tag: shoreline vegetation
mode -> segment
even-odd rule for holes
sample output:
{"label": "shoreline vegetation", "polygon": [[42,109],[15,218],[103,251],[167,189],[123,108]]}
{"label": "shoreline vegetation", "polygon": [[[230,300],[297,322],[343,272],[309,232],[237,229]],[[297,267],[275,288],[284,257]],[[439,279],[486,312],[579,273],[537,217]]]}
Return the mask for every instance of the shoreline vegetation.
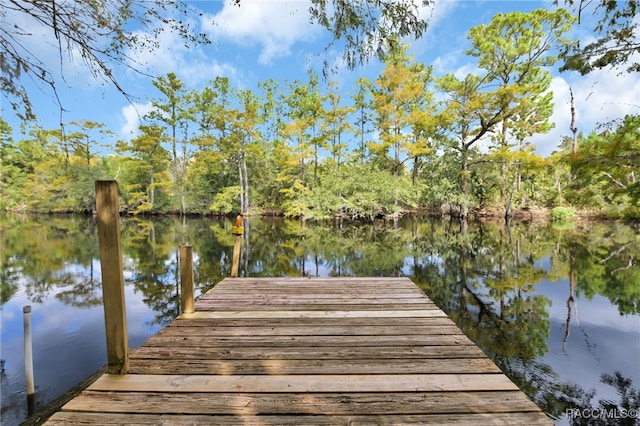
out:
{"label": "shoreline vegetation", "polygon": [[[174,214],[200,216],[252,215],[281,216],[311,221],[396,219],[407,214],[419,213],[465,220],[488,217],[533,220],[541,216],[564,222],[576,217],[640,220],[640,115],[628,115],[586,134],[576,131],[558,141],[557,149],[545,158],[536,153],[531,137],[567,123],[552,122],[549,93],[537,79],[549,80],[547,67],[526,55],[514,59],[514,70],[538,70],[520,86],[501,82],[492,67],[483,78],[470,74],[463,81],[452,75],[436,77],[431,66],[420,62],[407,53],[407,46],[399,46],[383,59],[384,67],[376,80],[360,78],[347,97],[331,82],[324,82],[310,69],[307,81],[260,82],[257,90],[239,90],[227,77],[216,77],[200,89],[190,89],[172,72],[153,81],[158,91],[150,101],[154,111],[142,118],[137,134],[126,140],[118,140],[115,131],[91,120],[61,124],[60,128],[42,129],[35,123],[25,123],[18,141],[13,139],[13,130],[0,117],[0,211],[75,212],[92,213],[95,208],[95,181],[117,180],[122,213],[136,215]],[[478,47],[474,54],[483,65],[492,55]],[[504,33],[511,23],[499,21],[491,24]],[[470,34],[480,40],[480,32]]]}
{"label": "shoreline vegetation", "polygon": [[[620,212],[614,213],[609,211],[590,209],[576,209],[572,207],[538,208],[525,208],[512,210],[511,215],[507,217],[499,207],[490,207],[470,212],[469,217],[465,219],[444,209],[437,211],[430,209],[418,209],[395,215],[378,215],[367,218],[350,218],[338,215],[323,219],[287,216],[283,210],[273,209],[267,209],[243,214],[245,218],[249,217],[266,219],[271,218],[279,218],[296,219],[301,221],[371,223],[378,221],[392,221],[404,217],[414,217],[423,218],[428,217],[461,221],[480,221],[493,222],[498,221],[513,222],[549,222],[564,223],[569,222],[582,223],[594,221],[619,221],[640,224],[640,217],[624,217]],[[221,218],[236,218],[239,212],[226,213],[206,212],[184,212],[174,211],[135,213],[121,210],[120,217],[179,217],[196,218],[200,217]],[[44,215],[59,216],[74,215],[87,216],[96,214],[95,210],[91,212],[87,211],[76,212],[70,209],[55,211],[31,211],[27,210],[13,211],[5,211],[4,215],[30,215],[35,216]]]}

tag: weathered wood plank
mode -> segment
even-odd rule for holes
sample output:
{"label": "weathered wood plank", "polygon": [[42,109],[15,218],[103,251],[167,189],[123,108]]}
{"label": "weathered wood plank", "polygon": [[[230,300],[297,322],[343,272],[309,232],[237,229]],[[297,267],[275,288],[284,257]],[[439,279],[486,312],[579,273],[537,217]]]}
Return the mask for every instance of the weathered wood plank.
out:
{"label": "weathered wood plank", "polygon": [[290,305],[295,304],[312,305],[316,304],[327,305],[335,304],[339,305],[376,304],[387,304],[420,305],[432,309],[438,309],[436,305],[430,301],[412,297],[376,297],[358,298],[346,296],[342,297],[297,297],[293,296],[283,297],[273,297],[265,296],[250,298],[245,293],[244,297],[237,296],[231,297],[217,297],[214,299],[200,299],[202,305],[223,304],[246,304],[247,306],[258,305]]}
{"label": "weathered wood plank", "polygon": [[[253,285],[242,284],[240,285],[226,286],[216,285],[215,292],[223,295],[227,294],[234,295],[238,294],[243,291],[253,294],[270,294],[272,293],[284,295],[323,294],[344,295],[348,294],[357,295],[357,297],[372,297],[399,294],[406,294],[413,295],[422,299],[429,299],[419,288],[402,285],[379,285],[371,284],[349,285],[318,282],[313,284]],[[203,295],[205,297],[214,297],[211,293]]]}
{"label": "weathered wood plank", "polygon": [[348,337],[342,336],[220,336],[169,336],[155,335],[144,344],[150,346],[180,346],[197,348],[211,346],[215,347],[228,346],[264,346],[269,345],[273,347],[300,346],[317,346],[321,347],[336,346],[392,346],[397,345],[401,346],[414,345],[474,345],[463,333],[455,335],[405,335],[383,336],[352,336]]}
{"label": "weathered wood plank", "polygon": [[431,308],[422,304],[373,304],[364,303],[348,305],[342,304],[324,304],[320,303],[288,305],[289,304],[265,304],[221,303],[198,303],[195,308],[201,311],[216,311],[220,312],[229,311],[261,310],[263,312],[289,310],[290,312],[303,311],[320,311],[322,312],[344,310],[374,312],[377,311],[394,311],[409,310],[414,311],[418,309],[426,310],[431,309],[433,313],[441,312],[435,306]]}
{"label": "weathered wood plank", "polygon": [[130,373],[135,374],[154,374],[159,375],[169,373],[183,375],[302,375],[337,374],[343,375],[352,374],[470,374],[501,373],[500,369],[490,360],[485,358],[437,359],[432,359],[428,361],[412,359],[369,359],[349,360],[325,359],[281,360],[275,359],[258,361],[254,360],[220,360],[198,359],[158,359],[130,358]]}
{"label": "weathered wood plank", "polygon": [[418,414],[504,413],[537,411],[543,417],[538,408],[523,393],[514,391],[452,392],[427,393],[418,391],[414,392],[332,393],[251,393],[227,392],[212,394],[208,393],[131,391],[117,392],[86,391],[65,405],[62,409],[73,411],[93,411],[109,413],[190,414],[222,414],[245,415],[272,414],[314,414],[335,415],[358,414],[393,414],[397,415]]}
{"label": "weathered wood plank", "polygon": [[[449,326],[455,323],[444,315],[439,317],[423,317],[419,318],[403,317],[361,317],[339,318],[295,318],[295,326],[391,326],[422,326],[427,327],[445,325]],[[249,318],[241,318],[237,319],[231,318],[213,318],[201,317],[199,318],[181,318],[170,323],[167,327],[241,327],[249,329],[256,327],[272,327],[277,328],[291,325],[292,321],[287,318],[263,318],[259,321]]]}
{"label": "weathered wood plank", "polygon": [[280,299],[284,300],[297,299],[341,299],[354,298],[360,300],[383,299],[413,299],[428,303],[433,303],[429,298],[422,293],[400,289],[389,289],[389,291],[370,293],[366,293],[362,290],[352,289],[339,289],[325,288],[321,290],[316,290],[309,288],[296,288],[289,289],[273,289],[269,288],[261,289],[245,289],[225,290],[215,293],[215,298],[211,295],[204,295],[199,298],[206,300],[214,300],[219,298],[228,299],[245,299],[249,298],[266,299]]}
{"label": "weathered wood plank", "polygon": [[[215,291],[221,294],[238,294],[239,292],[244,291],[254,294],[268,294],[293,295],[311,294],[315,293],[340,295],[345,294],[352,294],[358,297],[371,297],[397,294],[410,294],[420,298],[428,298],[418,287],[412,288],[405,285],[392,285],[378,286],[365,284],[361,285],[349,286],[334,284],[317,283],[310,285],[299,285],[295,284],[279,285],[243,285],[231,287],[224,287],[216,286]],[[212,294],[205,294],[206,297],[212,297]]]}
{"label": "weathered wood plank", "polygon": [[376,374],[338,375],[333,374],[321,375],[244,375],[240,376],[180,375],[121,375],[105,374],[89,386],[88,390],[105,391],[172,392],[250,392],[255,393],[296,392],[454,392],[498,390],[518,390],[517,386],[502,374]]}
{"label": "weathered wood plank", "polygon": [[252,327],[193,327],[188,326],[176,327],[167,327],[159,331],[156,335],[165,337],[178,335],[182,336],[186,334],[193,336],[316,336],[334,335],[339,336],[371,335],[376,336],[399,335],[447,335],[460,334],[460,329],[451,323],[450,325],[426,326],[366,326],[299,326],[263,327],[258,326]]}
{"label": "weathered wood plank", "polygon": [[[446,314],[440,310],[432,309],[412,310],[375,310],[369,311],[321,310],[271,311],[258,310],[236,311],[226,311],[210,312],[204,311],[182,314],[178,318],[190,319],[209,318],[250,318],[257,319],[280,318],[357,318],[377,317],[396,318],[402,317],[407,318],[417,318],[446,317]],[[196,309],[198,309],[198,305],[196,301]]]}
{"label": "weathered wood plank", "polygon": [[427,362],[439,358],[449,359],[468,358],[486,358],[483,352],[475,345],[448,345],[414,346],[401,345],[395,346],[326,346],[286,346],[282,347],[264,346],[200,346],[197,351],[192,348],[181,345],[171,346],[149,346],[145,345],[131,351],[130,359],[172,359],[185,360],[202,359],[261,360],[274,359],[281,360],[296,359],[300,360],[331,359],[341,360],[346,359],[352,360],[376,358],[381,360],[394,359],[421,359]]}
{"label": "weathered wood plank", "polygon": [[529,426],[548,426],[551,422],[546,418],[534,412],[496,413],[434,414],[410,415],[324,415],[320,414],[276,415],[249,415],[245,416],[223,415],[203,415],[133,414],[73,412],[61,412],[55,414],[47,423],[56,426],[79,425],[102,425],[106,426],[117,425],[166,425],[183,426],[221,424],[232,426],[255,426],[276,425],[297,426],[376,425],[404,425],[467,426],[471,424],[484,425],[500,425],[509,426],[525,424]]}
{"label": "weathered wood plank", "polygon": [[235,279],[228,277],[216,284],[216,287],[223,287],[227,286],[232,287],[257,285],[261,284],[274,286],[292,284],[292,285],[299,284],[349,286],[354,286],[359,284],[368,286],[383,285],[394,285],[406,287],[410,287],[414,284],[407,277],[343,277],[335,278],[313,277],[246,277]]}

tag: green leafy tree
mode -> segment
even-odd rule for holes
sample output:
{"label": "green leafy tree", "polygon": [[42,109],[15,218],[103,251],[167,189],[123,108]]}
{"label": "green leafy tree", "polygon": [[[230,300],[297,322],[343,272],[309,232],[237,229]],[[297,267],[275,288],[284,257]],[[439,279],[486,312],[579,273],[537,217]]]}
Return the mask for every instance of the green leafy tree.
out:
{"label": "green leafy tree", "polygon": [[17,142],[13,140],[11,128],[4,120],[0,119],[1,132],[0,149],[0,209],[12,211],[24,211],[33,201],[35,194],[28,194],[27,187],[32,179],[38,165],[52,155],[47,140],[42,132],[32,133],[32,137],[23,139]]}
{"label": "green leafy tree", "polygon": [[283,132],[286,125],[285,119],[286,115],[286,94],[283,90],[283,86],[272,78],[258,84],[260,91],[258,98],[261,104],[259,113],[260,117],[260,124],[261,144],[260,155],[254,156],[254,166],[252,172],[254,177],[253,182],[255,190],[253,196],[256,206],[260,206],[266,211],[271,213],[278,210],[281,206],[283,201],[283,195],[281,191],[284,187],[283,181],[278,178],[282,161],[280,154],[284,151],[285,138]]}
{"label": "green leafy tree", "polygon": [[[319,80],[318,75],[310,69],[308,73],[309,78],[308,83],[298,85],[293,87],[287,101],[289,108],[289,117],[290,121],[285,128],[284,131],[296,145],[297,154],[299,159],[301,172],[301,179],[306,182],[312,187],[318,184],[318,170],[320,150],[327,148],[328,136],[321,131],[321,123],[325,115],[324,103],[327,96],[320,94]],[[306,170],[306,164],[309,157],[312,163],[312,171],[311,178],[307,181]]]}
{"label": "green leafy tree", "polygon": [[380,132],[380,142],[370,142],[370,149],[378,156],[386,159],[391,150],[392,157],[390,169],[394,175],[399,176],[403,173],[402,167],[409,158],[416,158],[431,152],[432,148],[428,146],[426,135],[419,130],[426,127],[435,127],[436,118],[434,117],[435,107],[433,95],[428,86],[431,81],[431,69],[413,61],[406,53],[407,46],[397,46],[385,59],[386,65],[380,76],[375,82],[375,88],[373,94],[377,125]]}
{"label": "green leafy tree", "polygon": [[332,162],[338,171],[345,158],[348,147],[346,135],[352,132],[353,128],[348,119],[353,112],[353,108],[342,104],[342,96],[337,92],[339,88],[338,82],[329,82],[328,86],[329,90],[327,97],[327,105],[324,119],[321,125],[320,132],[326,134],[328,139],[328,145]]}
{"label": "green leafy tree", "polygon": [[261,147],[259,143],[260,135],[258,131],[258,125],[261,119],[259,112],[259,102],[255,95],[249,90],[234,90],[232,92],[240,107],[229,110],[230,116],[229,131],[227,137],[219,139],[219,148],[229,163],[235,165],[237,171],[238,181],[237,188],[241,189],[238,193],[240,201],[239,207],[227,212],[238,211],[248,215],[250,208],[250,182],[247,156],[259,156]]}
{"label": "green leafy tree", "polygon": [[103,142],[105,138],[114,135],[103,123],[96,122],[89,120],[84,120],[80,122],[71,122],[69,124],[78,128],[77,130],[71,133],[64,133],[63,137],[67,140],[74,155],[83,159],[87,167],[91,167],[99,155],[98,149],[106,149],[111,148],[110,144]]}
{"label": "green leafy tree", "polygon": [[[571,19],[567,12],[560,10],[553,12],[539,8],[529,13],[515,12],[493,16],[490,25],[482,25],[472,28],[468,34],[473,46],[467,53],[478,58],[480,68],[486,72],[486,79],[498,85],[501,97],[506,98],[505,107],[511,110],[502,117],[493,137],[501,170],[500,176],[501,200],[507,219],[511,214],[511,208],[515,193],[520,190],[522,175],[520,171],[522,164],[532,157],[532,147],[527,147],[524,143],[529,136],[546,132],[554,126],[549,120],[553,111],[551,86],[552,77],[549,70],[544,67],[552,66],[558,59],[549,52],[558,46],[564,46],[570,43],[563,34],[570,29]],[[517,155],[509,152],[515,146]]]}
{"label": "green leafy tree", "polygon": [[[372,158],[381,168],[388,169],[395,178],[386,184],[395,188],[397,192],[401,192],[405,175],[408,169],[407,162],[413,159],[411,183],[417,191],[416,182],[421,158],[434,151],[427,141],[437,126],[438,120],[435,110],[434,96],[429,87],[432,80],[430,68],[416,62],[406,54],[407,46],[397,46],[385,57],[385,67],[375,84],[373,92],[373,103],[376,115],[376,122],[380,135],[379,141],[369,142]],[[407,202],[406,198],[395,198],[394,203],[396,215],[400,210],[400,201]],[[415,207],[414,203],[407,203],[406,207]]]}
{"label": "green leafy tree", "polygon": [[330,191],[326,195],[335,197],[334,208],[332,209],[336,215],[342,217],[344,204],[341,200],[344,181],[344,164],[348,156],[348,142],[347,135],[351,133],[353,128],[349,120],[350,115],[353,111],[352,107],[342,105],[342,99],[341,95],[337,93],[339,87],[337,82],[329,82],[328,86],[327,103],[325,117],[321,124],[320,132],[327,135],[330,156],[321,163],[324,169],[324,176],[321,180],[327,179],[325,187],[330,186]]}
{"label": "green leafy tree", "polygon": [[569,43],[564,35],[571,27],[571,16],[563,9],[552,11],[541,9],[528,13],[516,12],[495,15],[490,24],[472,28],[468,34],[473,47],[467,52],[479,60],[480,75],[469,74],[463,80],[449,74],[439,80],[439,86],[448,98],[445,110],[450,131],[458,144],[454,147],[459,153],[462,198],[461,217],[468,217],[471,200],[470,182],[472,159],[472,148],[495,132],[501,131],[502,135],[497,139],[505,146],[510,131],[520,140],[531,134],[548,130],[549,105],[550,99],[544,90],[549,87],[550,79],[544,68],[553,64],[557,59],[551,51]]}
{"label": "green leafy tree", "polygon": [[481,77],[469,74],[462,80],[451,74],[438,79],[437,84],[447,98],[444,115],[451,137],[441,138],[443,150],[453,150],[455,152],[449,157],[457,162],[459,174],[459,186],[457,190],[458,196],[449,198],[451,202],[459,205],[459,215],[464,218],[468,217],[471,204],[471,172],[470,168],[478,154],[476,146],[481,139],[501,121],[502,109],[495,102],[490,93],[485,93],[482,89],[483,81]]}
{"label": "green leafy tree", "polygon": [[570,152],[572,142],[569,138],[565,138],[565,143],[561,144],[564,148],[553,152],[546,160],[548,173],[547,178],[548,182],[545,188],[549,188],[548,205],[564,206],[566,202],[567,191],[572,183],[572,175],[567,153]]}
{"label": "green leafy tree", "polygon": [[91,211],[92,207],[91,199],[85,199],[86,203],[78,199],[77,195],[83,192],[83,182],[80,178],[91,170],[80,157],[73,156],[70,142],[64,138],[61,129],[47,130],[35,127],[29,131],[29,138],[22,140],[14,147],[8,147],[8,165],[14,165],[8,169],[18,185],[10,191],[15,197],[17,209],[27,209],[35,211],[52,212]]}
{"label": "green leafy tree", "polygon": [[308,83],[296,81],[290,85],[288,94],[285,99],[287,117],[288,121],[284,125],[281,132],[283,143],[277,143],[273,148],[277,162],[278,174],[276,179],[281,183],[281,193],[285,199],[282,204],[286,215],[292,216],[305,217],[310,214],[309,195],[313,188],[319,186],[318,177],[320,149],[326,148],[328,143],[328,136],[321,132],[322,121],[325,117],[324,103],[326,97],[320,93],[318,76],[310,69]]}
{"label": "green leafy tree", "polygon": [[[186,129],[189,117],[189,106],[187,102],[187,93],[183,82],[173,73],[168,73],[166,77],[162,76],[152,80],[153,85],[161,92],[163,98],[152,101],[153,110],[148,114],[150,119],[164,124],[169,128],[170,134],[172,183],[173,196],[179,198],[180,208],[181,213],[184,214],[186,210],[185,187],[186,169],[188,158]],[[183,131],[182,146],[182,157],[177,156],[178,130]]]}
{"label": "green leafy tree", "polygon": [[133,213],[147,213],[154,212],[156,208],[156,196],[158,187],[165,191],[169,185],[167,173],[168,164],[170,159],[170,154],[162,145],[166,140],[164,129],[156,125],[141,125],[140,130],[142,134],[128,142],[118,141],[118,150],[123,153],[129,153],[130,157],[129,164],[131,175],[129,180],[125,182],[125,187],[129,193],[128,206]]}
{"label": "green leafy tree", "polygon": [[230,168],[228,153],[223,150],[230,134],[230,123],[232,122],[231,93],[229,81],[226,77],[217,77],[211,81],[200,91],[191,91],[189,98],[192,105],[190,113],[197,127],[196,133],[192,139],[193,145],[197,147],[187,173],[187,189],[189,193],[189,202],[198,213],[208,212],[216,194],[227,186],[237,185],[237,181],[233,178],[238,170]]}
{"label": "green leafy tree", "polygon": [[592,204],[600,203],[611,207],[613,214],[625,216],[632,219],[640,218],[640,116],[626,116],[618,128],[613,132],[606,132],[602,134],[591,134],[581,142],[580,149],[575,157],[571,156],[570,164],[576,180],[576,197],[585,199],[585,188],[591,191],[590,199]]}
{"label": "green leafy tree", "polygon": [[357,148],[354,154],[362,164],[368,157],[367,145],[369,141],[368,135],[373,132],[373,123],[374,119],[372,99],[373,89],[373,83],[365,77],[361,77],[356,80],[356,91],[352,96],[354,103],[354,108],[356,117],[354,123],[357,130],[356,135],[359,139]]}

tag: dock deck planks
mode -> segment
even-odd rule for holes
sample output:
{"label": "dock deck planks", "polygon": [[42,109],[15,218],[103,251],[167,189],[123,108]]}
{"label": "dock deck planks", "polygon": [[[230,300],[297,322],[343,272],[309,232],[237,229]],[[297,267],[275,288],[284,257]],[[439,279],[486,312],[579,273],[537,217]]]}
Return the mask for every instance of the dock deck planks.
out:
{"label": "dock deck planks", "polygon": [[267,424],[302,425],[376,424],[503,424],[552,425],[551,420],[497,368],[425,294],[407,278],[226,278],[196,302],[196,313],[182,315],[130,354],[130,374],[121,376],[105,374],[50,418],[46,425],[88,424],[160,424],[175,425],[198,424],[258,425]]}

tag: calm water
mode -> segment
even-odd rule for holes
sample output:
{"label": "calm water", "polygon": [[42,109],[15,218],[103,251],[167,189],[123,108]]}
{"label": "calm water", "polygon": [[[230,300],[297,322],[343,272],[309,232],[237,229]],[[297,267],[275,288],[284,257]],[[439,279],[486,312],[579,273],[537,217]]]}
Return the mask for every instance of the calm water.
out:
{"label": "calm water", "polygon": [[[252,220],[245,236],[240,269],[241,276],[409,276],[558,424],[637,424],[637,419],[569,419],[566,413],[586,409],[595,414],[606,413],[600,409],[637,410],[640,399],[640,230],[623,224],[591,224],[560,228],[545,224],[471,224],[463,231],[458,223],[408,217],[398,223],[352,224],[313,224],[282,220]],[[0,217],[1,240],[0,253],[2,426],[17,424],[27,416],[23,353],[23,306],[32,305],[33,345],[37,408],[43,407],[106,363],[106,355],[96,228],[92,218],[48,217]],[[131,347],[137,347],[175,316],[178,308],[176,251],[179,244],[193,245],[197,295],[230,274],[233,243],[230,220],[160,218],[152,220],[125,218],[122,222],[128,328]]]}

